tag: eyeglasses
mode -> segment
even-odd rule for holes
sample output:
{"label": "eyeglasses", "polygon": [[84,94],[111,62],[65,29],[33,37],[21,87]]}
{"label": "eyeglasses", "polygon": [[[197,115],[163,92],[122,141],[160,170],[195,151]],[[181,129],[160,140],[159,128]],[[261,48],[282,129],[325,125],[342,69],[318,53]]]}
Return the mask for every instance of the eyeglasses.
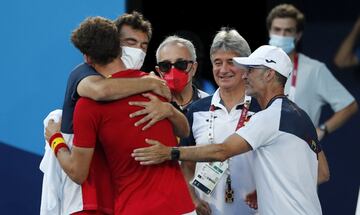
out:
{"label": "eyeglasses", "polygon": [[165,73],[169,71],[173,65],[176,69],[178,69],[187,72],[189,72],[185,70],[188,68],[188,64],[191,63],[191,64],[194,63],[193,61],[189,60],[180,60],[173,63],[169,62],[171,61],[166,61],[158,62],[158,66],[160,71]]}

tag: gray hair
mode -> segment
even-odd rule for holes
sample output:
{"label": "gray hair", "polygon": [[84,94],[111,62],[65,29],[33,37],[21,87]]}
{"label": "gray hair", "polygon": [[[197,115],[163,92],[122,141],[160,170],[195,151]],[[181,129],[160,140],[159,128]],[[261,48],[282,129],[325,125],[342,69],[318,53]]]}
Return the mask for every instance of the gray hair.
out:
{"label": "gray hair", "polygon": [[215,36],[212,44],[210,50],[210,57],[212,60],[212,55],[219,50],[228,51],[232,51],[238,54],[238,57],[248,57],[251,53],[250,47],[249,46],[247,42],[235,29],[225,28],[221,28],[221,29]]}
{"label": "gray hair", "polygon": [[194,46],[192,42],[186,39],[179,37],[175,35],[171,36],[168,36],[159,46],[156,52],[156,59],[158,63],[159,61],[159,53],[161,49],[165,46],[169,44],[174,44],[179,43],[184,45],[188,50],[191,56],[191,60],[195,62],[197,57],[196,55],[196,51]]}

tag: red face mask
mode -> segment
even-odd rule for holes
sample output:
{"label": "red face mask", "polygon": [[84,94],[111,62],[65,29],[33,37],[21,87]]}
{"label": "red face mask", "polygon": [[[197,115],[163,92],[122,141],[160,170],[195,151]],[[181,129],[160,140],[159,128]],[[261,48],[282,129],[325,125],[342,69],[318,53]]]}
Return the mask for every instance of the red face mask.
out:
{"label": "red face mask", "polygon": [[189,74],[184,71],[175,68],[171,68],[169,72],[165,73],[163,76],[164,79],[167,83],[171,91],[178,93],[179,93],[184,89],[188,82],[189,76]]}

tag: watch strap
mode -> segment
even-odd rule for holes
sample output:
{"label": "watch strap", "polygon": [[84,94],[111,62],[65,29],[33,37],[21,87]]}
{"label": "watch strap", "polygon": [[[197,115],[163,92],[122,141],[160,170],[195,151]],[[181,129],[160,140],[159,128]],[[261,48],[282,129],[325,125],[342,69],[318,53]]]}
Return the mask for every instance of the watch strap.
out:
{"label": "watch strap", "polygon": [[171,160],[179,160],[180,156],[180,152],[178,148],[179,147],[172,147],[171,150]]}

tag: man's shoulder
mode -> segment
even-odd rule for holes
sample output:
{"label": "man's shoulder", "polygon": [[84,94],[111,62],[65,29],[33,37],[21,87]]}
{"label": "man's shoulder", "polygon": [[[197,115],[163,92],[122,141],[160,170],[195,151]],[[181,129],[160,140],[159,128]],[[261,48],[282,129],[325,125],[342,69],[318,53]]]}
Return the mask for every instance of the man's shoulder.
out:
{"label": "man's shoulder", "polygon": [[299,61],[303,63],[305,65],[309,66],[313,66],[317,67],[325,65],[324,64],[324,63],[316,59],[310,57],[302,53],[299,53]]}
{"label": "man's shoulder", "polygon": [[199,100],[193,102],[189,107],[189,112],[207,111],[209,110],[211,104],[212,96],[208,96],[204,98],[200,98]]}
{"label": "man's shoulder", "polygon": [[313,77],[318,77],[318,75],[322,76],[331,73],[327,67],[326,64],[320,61],[309,57],[303,54],[299,53],[299,70],[305,74],[307,74]]}
{"label": "man's shoulder", "polygon": [[112,78],[136,78],[148,75],[149,74],[140,70],[128,69],[120,71],[119,71],[111,75]]}
{"label": "man's shoulder", "polygon": [[96,71],[88,64],[86,63],[81,63],[77,65],[77,67],[76,65],[72,71],[72,72],[81,71],[88,70],[92,70]]}

